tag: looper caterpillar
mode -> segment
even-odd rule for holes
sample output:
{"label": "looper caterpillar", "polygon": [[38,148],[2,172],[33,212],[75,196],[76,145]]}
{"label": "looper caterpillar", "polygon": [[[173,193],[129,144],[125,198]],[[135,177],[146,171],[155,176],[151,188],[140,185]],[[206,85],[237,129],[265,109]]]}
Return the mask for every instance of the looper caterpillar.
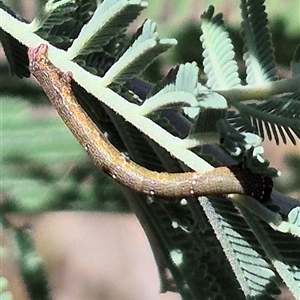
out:
{"label": "looper caterpillar", "polygon": [[192,197],[208,195],[220,195],[233,193],[250,195],[261,201],[268,200],[272,189],[272,179],[259,174],[255,174],[250,171],[237,166],[229,167],[219,167],[209,172],[204,173],[196,172],[177,173],[157,172],[151,171],[138,165],[121,154],[107,139],[77,102],[71,88],[71,82],[72,76],[71,72],[64,73],[54,66],[46,56],[47,50],[47,44],[42,44],[36,48],[30,48],[28,52],[30,72],[34,75],[63,120],[78,141],[84,148],[97,166],[119,183],[138,192],[153,196],[172,198]]}

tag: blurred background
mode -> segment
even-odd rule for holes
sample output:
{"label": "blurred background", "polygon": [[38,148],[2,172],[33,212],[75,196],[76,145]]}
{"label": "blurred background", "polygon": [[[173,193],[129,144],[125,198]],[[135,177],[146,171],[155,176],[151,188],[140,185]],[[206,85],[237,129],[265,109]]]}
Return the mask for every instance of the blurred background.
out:
{"label": "blurred background", "polygon": [[[137,219],[130,211],[125,199],[115,183],[97,170],[49,104],[44,94],[32,78],[22,80],[10,74],[3,50],[0,45],[1,154],[1,203],[9,202],[13,209],[21,211],[22,215],[10,214],[9,221],[17,227],[31,226],[37,250],[44,260],[50,287],[53,293],[53,299],[91,299],[125,299],[181,299],[176,293],[159,294],[159,278],[154,259],[147,240]],[[217,12],[222,12],[237,51],[237,59],[241,59],[242,43],[239,33],[240,13],[237,0],[224,1],[176,0],[171,1],[149,0],[148,8],[140,19],[147,17],[157,22],[160,37],[175,37],[178,41],[178,46],[166,53],[150,66],[144,76],[150,81],[154,81],[161,77],[174,64],[195,60],[201,66],[201,46],[199,40],[200,33],[198,24],[200,15],[211,4],[215,6]],[[296,46],[300,43],[300,1],[286,0],[283,5],[276,0],[267,0],[265,4],[268,12],[280,77],[290,77],[289,64]],[[299,199],[300,195],[299,175],[300,169],[300,153],[299,144],[295,146],[291,144],[276,146],[274,142],[264,141],[265,157],[271,161],[271,165],[281,171],[282,175],[275,183],[277,190]],[[17,255],[11,230],[3,229],[1,240],[1,275],[9,280],[9,289],[17,300],[29,299],[22,283],[16,259]],[[42,1],[26,0],[7,0],[3,2],[28,20],[32,19],[41,6]],[[73,210],[74,212],[57,212],[42,214],[48,206],[53,210]]]}

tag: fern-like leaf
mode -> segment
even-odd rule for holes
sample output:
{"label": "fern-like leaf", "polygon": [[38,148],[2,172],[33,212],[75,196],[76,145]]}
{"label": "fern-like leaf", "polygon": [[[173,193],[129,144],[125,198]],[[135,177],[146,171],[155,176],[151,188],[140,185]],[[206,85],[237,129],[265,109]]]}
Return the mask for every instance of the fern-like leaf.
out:
{"label": "fern-like leaf", "polygon": [[277,294],[279,290],[275,282],[276,276],[264,255],[264,252],[259,243],[254,236],[253,232],[249,231],[248,226],[243,217],[233,207],[232,203],[229,201],[223,201],[219,198],[214,198],[210,197],[210,201],[203,201],[203,207],[208,216],[212,216],[214,210],[216,214],[216,219],[212,220],[212,225],[240,284],[247,298],[254,298],[265,297],[262,299],[274,299],[271,294]]}
{"label": "fern-like leaf", "polygon": [[72,15],[74,11],[78,8],[77,0],[49,0],[45,5],[38,15],[34,19],[30,25],[33,32],[43,28],[43,30],[48,31],[55,26],[60,25],[72,19]]}
{"label": "fern-like leaf", "polygon": [[[175,68],[171,70],[168,74],[158,85],[154,86],[149,96],[145,102],[140,106],[140,110],[143,115],[146,115],[153,111],[158,110],[165,108],[182,107],[189,106],[193,107],[197,107],[198,105],[195,95],[197,94],[197,86],[198,76],[199,70],[195,63],[186,63]],[[159,89],[157,93],[154,92]]]}
{"label": "fern-like leaf", "polygon": [[98,7],[90,21],[82,29],[79,36],[68,50],[68,55],[71,59],[79,55],[85,55],[101,51],[104,45],[108,44],[112,38],[124,33],[129,24],[134,20],[135,20],[140,13],[146,6],[146,2],[142,1],[120,0],[104,0]]}
{"label": "fern-like leaf", "polygon": [[31,31],[35,32],[40,36],[47,40],[52,44],[60,48],[65,49],[69,47],[74,39],[76,39],[83,25],[90,20],[96,8],[96,3],[91,1],[85,2],[82,0],[69,0],[67,1],[58,1],[57,3],[53,3],[53,1],[49,1],[40,14],[40,15],[35,18],[30,25]]}
{"label": "fern-like leaf", "polygon": [[291,95],[273,99],[264,103],[258,104],[251,104],[245,105],[241,103],[235,103],[234,106],[239,110],[239,114],[232,112],[229,113],[229,121],[237,128],[241,131],[255,132],[264,138],[266,134],[269,140],[275,139],[275,143],[279,144],[280,138],[285,143],[287,142],[287,138],[294,144],[298,143],[295,137],[300,138],[300,92]]}
{"label": "fern-like leaf", "polygon": [[240,81],[237,70],[238,70],[237,64],[234,59],[235,55],[231,41],[228,34],[223,25],[222,14],[218,14],[213,17],[214,9],[212,6],[201,16],[201,24],[202,34],[200,39],[202,43],[204,50],[203,54],[204,58],[203,64],[204,66],[204,70],[208,78],[207,86],[213,89],[226,89],[239,86],[240,85]]}
{"label": "fern-like leaf", "polygon": [[143,25],[141,34],[127,50],[112,67],[108,70],[103,79],[105,83],[109,85],[113,82],[121,84],[142,72],[158,55],[164,52],[171,47],[176,43],[174,39],[167,39],[159,40],[157,36],[156,28],[156,24],[148,20]]}
{"label": "fern-like leaf", "polygon": [[246,51],[244,55],[244,59],[246,64],[247,77],[246,78],[247,83],[251,85],[259,83],[271,81],[276,79],[276,74],[273,45],[272,43],[271,34],[267,25],[268,24],[267,15],[265,11],[264,0],[242,0],[240,5],[243,19],[242,26],[243,27],[245,44]]}
{"label": "fern-like leaf", "polygon": [[300,253],[299,240],[295,239],[293,236],[272,230],[268,225],[259,223],[255,219],[244,207],[240,207],[240,209],[243,213],[243,215],[247,221],[248,224],[253,231],[257,239],[264,250],[271,263],[274,267],[279,275],[286,284],[290,289],[297,300],[300,296],[299,284],[300,280],[299,276],[300,272],[300,268],[297,263],[299,258]]}

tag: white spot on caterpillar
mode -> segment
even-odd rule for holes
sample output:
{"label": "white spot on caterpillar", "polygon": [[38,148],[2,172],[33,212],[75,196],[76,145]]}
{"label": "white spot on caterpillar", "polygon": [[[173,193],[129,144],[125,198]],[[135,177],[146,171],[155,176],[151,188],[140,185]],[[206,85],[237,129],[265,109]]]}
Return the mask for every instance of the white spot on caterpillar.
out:
{"label": "white spot on caterpillar", "polygon": [[183,205],[183,206],[188,204],[187,200],[184,198],[180,200],[180,204]]}
{"label": "white spot on caterpillar", "polygon": [[195,193],[195,192],[194,188],[197,182],[194,178],[192,181],[191,179],[190,185],[191,183],[190,190],[190,195],[192,195],[192,197]]}
{"label": "white spot on caterpillar", "polygon": [[155,195],[155,191],[154,190],[150,190],[149,193],[152,197],[153,196]]}
{"label": "white spot on caterpillar", "polygon": [[118,177],[114,174],[113,174],[110,176],[114,179],[116,179]]}

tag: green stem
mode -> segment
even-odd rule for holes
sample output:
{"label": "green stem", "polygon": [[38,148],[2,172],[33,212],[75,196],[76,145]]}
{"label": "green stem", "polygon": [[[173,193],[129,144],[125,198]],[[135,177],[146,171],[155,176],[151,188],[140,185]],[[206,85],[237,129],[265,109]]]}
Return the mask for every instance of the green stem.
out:
{"label": "green stem", "polygon": [[221,95],[226,98],[229,103],[239,102],[249,100],[267,100],[270,96],[280,94],[297,91],[300,86],[300,75],[298,75],[293,77],[289,78],[257,85],[249,86],[243,86],[239,88],[230,89],[226,90],[215,90],[215,92]]}

